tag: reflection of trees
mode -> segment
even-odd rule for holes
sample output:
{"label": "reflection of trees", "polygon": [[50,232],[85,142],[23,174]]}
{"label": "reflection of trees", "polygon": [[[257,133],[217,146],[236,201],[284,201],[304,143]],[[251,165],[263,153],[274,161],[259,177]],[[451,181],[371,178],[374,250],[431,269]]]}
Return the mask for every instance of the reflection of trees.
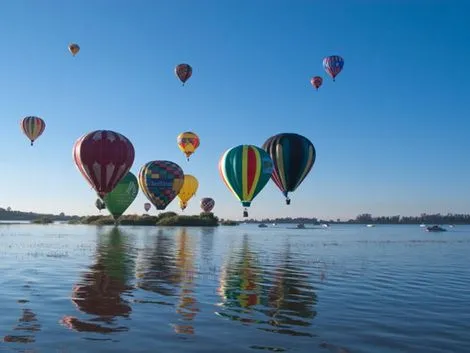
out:
{"label": "reflection of trees", "polygon": [[87,314],[95,316],[90,322],[82,321],[75,317],[67,316],[62,319],[62,323],[72,329],[79,331],[89,331],[103,333],[126,330],[126,328],[120,327],[117,328],[104,326],[100,323],[113,324],[117,316],[128,317],[131,311],[131,307],[121,296],[126,292],[132,290],[131,286],[126,283],[130,280],[133,270],[133,260],[129,253],[131,246],[126,242],[126,238],[116,226],[107,234],[100,234],[97,249],[96,261],[83,276],[81,282],[74,286],[72,296],[72,300],[79,310]]}
{"label": "reflection of trees", "polygon": [[31,343],[35,342],[35,337],[34,332],[41,331],[41,326],[38,322],[36,314],[27,308],[23,308],[21,317],[18,320],[18,325],[12,329],[15,331],[21,331],[27,334],[12,335],[8,335],[4,336],[3,340],[4,342],[21,343]]}
{"label": "reflection of trees", "polygon": [[308,274],[303,273],[301,268],[297,267],[295,263],[295,258],[290,251],[290,244],[288,244],[284,254],[284,258],[282,262],[275,271],[274,280],[269,286],[267,292],[267,297],[266,308],[262,310],[270,319],[269,325],[276,327],[264,330],[293,335],[309,335],[301,332],[294,328],[311,326],[312,320],[316,315],[315,306],[317,302],[317,297],[313,287],[308,281]]}
{"label": "reflection of trees", "polygon": [[175,260],[172,251],[174,246],[172,238],[166,236],[162,230],[160,229],[152,244],[146,247],[141,253],[141,262],[138,267],[137,272],[137,286],[142,289],[160,294],[164,296],[174,296],[174,286],[176,282],[175,273]]}
{"label": "reflection of trees", "polygon": [[251,318],[245,318],[238,315],[242,313],[249,313],[251,307],[260,303],[260,288],[258,284],[260,280],[260,272],[255,260],[255,254],[249,248],[248,236],[244,235],[241,253],[231,254],[227,263],[223,267],[220,279],[219,293],[223,299],[222,306],[228,309],[227,312],[221,312],[217,314],[234,320],[246,322],[256,322]]}
{"label": "reflection of trees", "polygon": [[181,315],[181,319],[184,323],[174,325],[176,333],[194,334],[194,328],[190,323],[195,317],[198,311],[196,299],[194,295],[194,285],[193,281],[194,277],[194,254],[193,249],[190,243],[191,239],[188,236],[185,228],[183,228],[179,235],[176,262],[178,270],[178,275],[177,277],[181,287],[180,292],[179,299],[176,312]]}

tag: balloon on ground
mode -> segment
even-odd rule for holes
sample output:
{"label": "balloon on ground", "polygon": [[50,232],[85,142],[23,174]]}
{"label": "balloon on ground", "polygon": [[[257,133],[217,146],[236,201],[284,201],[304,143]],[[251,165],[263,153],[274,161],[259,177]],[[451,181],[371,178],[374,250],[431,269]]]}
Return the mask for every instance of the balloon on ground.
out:
{"label": "balloon on ground", "polygon": [[139,188],[138,183],[136,176],[132,173],[128,172],[126,176],[120,180],[116,187],[109,193],[104,197],[104,200],[106,207],[116,221],[124,212],[125,212],[135,199],[138,193]]}
{"label": "balloon on ground", "polygon": [[274,164],[273,171],[271,178],[286,198],[286,204],[291,204],[287,193],[295,191],[306,177],[312,168],[316,158],[316,151],[311,141],[305,137],[301,135],[293,133],[282,133],[270,137],[263,143],[262,147],[270,156]]}
{"label": "balloon on ground", "polygon": [[134,161],[135,153],[133,145],[126,137],[119,133],[108,130],[97,130],[86,134],[79,138],[75,143],[73,149],[73,155],[74,161],[78,169],[85,179],[95,190],[100,198],[104,198],[106,194],[110,193],[124,176],[128,173]]}
{"label": "balloon on ground", "polygon": [[198,181],[194,176],[187,174],[184,175],[184,180],[183,185],[181,189],[178,194],[178,197],[180,200],[179,204],[181,209],[183,210],[186,208],[189,201],[195,194],[197,190],[199,185]]}
{"label": "balloon on ground", "polygon": [[243,215],[247,218],[248,214],[246,207],[250,207],[252,201],[265,186],[270,179],[273,169],[273,163],[269,155],[262,149],[253,145],[240,145],[227,150],[222,156],[219,161],[219,171],[222,179],[231,192],[236,196],[245,208]]}
{"label": "balloon on ground", "polygon": [[38,117],[34,116],[28,116],[24,118],[23,118],[20,124],[20,126],[24,134],[27,136],[31,143],[32,147],[34,142],[39,136],[41,136],[45,129],[46,124],[45,124],[44,120]]}
{"label": "balloon on ground", "polygon": [[157,210],[164,210],[178,194],[184,182],[184,173],[180,166],[173,162],[164,160],[158,160],[149,162],[142,166],[139,172],[139,184],[141,189],[149,201],[154,205]]}

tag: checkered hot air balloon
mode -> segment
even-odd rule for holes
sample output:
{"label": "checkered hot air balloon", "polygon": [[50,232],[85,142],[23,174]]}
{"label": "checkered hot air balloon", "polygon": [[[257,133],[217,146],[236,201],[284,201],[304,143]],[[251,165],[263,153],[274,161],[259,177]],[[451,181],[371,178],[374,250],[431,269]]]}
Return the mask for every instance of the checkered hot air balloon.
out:
{"label": "checkered hot air balloon", "polygon": [[200,202],[200,206],[203,211],[204,212],[209,213],[207,212],[211,212],[215,205],[215,201],[211,198],[207,197],[203,198],[202,198]]}
{"label": "checkered hot air balloon", "polygon": [[187,131],[182,133],[177,136],[177,142],[179,149],[186,155],[188,162],[190,157],[200,145],[200,140],[197,134],[193,132]]}
{"label": "checkered hot air balloon", "polygon": [[139,184],[141,189],[149,201],[155,206],[157,210],[164,210],[173,200],[178,194],[183,186],[184,178],[184,173],[180,166],[173,162],[164,160],[158,160],[149,162],[142,166],[139,172]]}

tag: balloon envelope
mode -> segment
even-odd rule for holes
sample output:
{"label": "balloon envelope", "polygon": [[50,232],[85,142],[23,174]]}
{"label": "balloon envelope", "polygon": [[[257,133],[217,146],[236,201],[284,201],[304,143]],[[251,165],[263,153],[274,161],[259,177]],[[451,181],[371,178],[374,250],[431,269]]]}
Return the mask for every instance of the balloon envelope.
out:
{"label": "balloon envelope", "polygon": [[323,80],[322,77],[318,76],[316,76],[311,79],[311,83],[318,91],[318,89],[322,84]]}
{"label": "balloon envelope", "polygon": [[31,146],[32,146],[34,142],[44,131],[46,126],[44,120],[38,117],[34,116],[28,116],[24,118],[23,118],[20,124],[20,126],[24,134],[28,137],[31,142]]}
{"label": "balloon envelope", "polygon": [[74,56],[79,52],[80,48],[78,44],[73,43],[68,46],[69,51],[72,53],[73,57]]}
{"label": "balloon envelope", "polygon": [[158,210],[164,210],[167,206],[178,194],[184,182],[184,173],[180,166],[170,161],[160,160],[158,161],[151,161],[142,166],[139,172],[139,185],[145,195],[156,208]]}
{"label": "balloon envelope", "polygon": [[301,135],[293,133],[281,133],[268,138],[265,142],[262,147],[269,155],[273,161],[274,165],[273,173],[271,178],[284,195],[287,203],[289,203],[288,192],[294,192],[308,174],[312,168],[316,158],[316,151],[311,141],[305,137]]}
{"label": "balloon envelope", "polygon": [[192,76],[192,67],[188,64],[183,64],[185,63],[181,64],[180,64],[175,67],[175,73],[176,75],[180,80],[183,84]]}
{"label": "balloon envelope", "polygon": [[206,197],[201,199],[200,204],[201,209],[205,212],[211,212],[215,205],[215,201],[211,198]]}
{"label": "balloon envelope", "polygon": [[335,77],[342,71],[344,65],[344,61],[343,58],[337,55],[332,55],[334,56],[329,56],[324,58],[323,61],[323,66],[325,70],[333,79],[333,81],[335,81]]}
{"label": "balloon envelope", "polygon": [[177,141],[179,149],[185,154],[188,160],[190,155],[193,154],[200,144],[200,140],[198,136],[195,133],[187,131],[189,132],[184,132],[178,135],[177,137]]}
{"label": "balloon envelope", "polygon": [[187,204],[192,197],[193,197],[196,192],[198,188],[198,180],[193,176],[185,173],[184,178],[183,185],[180,190],[178,194],[178,198],[180,199],[180,207],[183,211],[187,206]]}
{"label": "balloon envelope", "polygon": [[145,211],[148,212],[150,209],[151,208],[151,204],[149,203],[145,203],[144,206]]}
{"label": "balloon envelope", "polygon": [[116,132],[108,130],[97,130],[84,135],[75,142],[73,149],[73,158],[78,169],[87,181],[96,191],[101,198],[114,189],[119,182],[129,171],[134,161],[135,152],[132,143],[124,136]]}
{"label": "balloon envelope", "polygon": [[124,212],[125,212],[135,199],[138,193],[139,188],[138,183],[136,176],[132,173],[128,172],[126,176],[120,180],[116,187],[109,193],[104,197],[106,207],[116,221]]}
{"label": "balloon envelope", "polygon": [[269,155],[262,149],[253,145],[239,145],[228,150],[223,154],[219,161],[219,171],[222,178],[226,185],[240,201],[244,207],[249,207],[252,201],[256,196],[264,187],[270,179],[273,168],[273,163]]}

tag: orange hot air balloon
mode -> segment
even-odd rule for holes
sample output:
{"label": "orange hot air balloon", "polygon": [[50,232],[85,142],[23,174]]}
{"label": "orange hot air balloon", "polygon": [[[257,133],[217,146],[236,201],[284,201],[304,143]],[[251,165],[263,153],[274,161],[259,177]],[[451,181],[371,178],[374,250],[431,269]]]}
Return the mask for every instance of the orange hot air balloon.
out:
{"label": "orange hot air balloon", "polygon": [[34,141],[44,132],[46,126],[44,120],[38,117],[34,116],[29,116],[24,118],[23,118],[20,124],[20,126],[24,134],[29,138],[31,142],[31,146],[33,146]]}
{"label": "orange hot air balloon", "polygon": [[188,64],[186,64],[182,63],[184,64],[180,64],[175,67],[175,73],[182,83],[183,87],[185,83],[192,75],[192,67]]}
{"label": "orange hot air balloon", "polygon": [[69,51],[72,53],[73,57],[74,56],[80,51],[80,48],[78,44],[73,43],[68,46]]}
{"label": "orange hot air balloon", "polygon": [[189,160],[190,155],[192,155],[199,146],[200,145],[200,141],[199,137],[195,133],[187,131],[182,133],[178,135],[177,140],[178,146],[181,151],[186,155],[188,162]]}
{"label": "orange hot air balloon", "polygon": [[322,85],[323,81],[322,77],[318,76],[314,76],[316,77],[311,78],[311,83],[316,89],[317,91],[318,89],[321,85]]}

